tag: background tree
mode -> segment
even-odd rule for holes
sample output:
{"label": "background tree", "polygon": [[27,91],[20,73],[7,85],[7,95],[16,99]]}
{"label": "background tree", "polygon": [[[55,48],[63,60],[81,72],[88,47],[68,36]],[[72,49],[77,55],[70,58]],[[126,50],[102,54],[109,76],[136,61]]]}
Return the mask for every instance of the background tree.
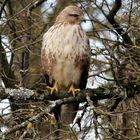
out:
{"label": "background tree", "polygon": [[[111,1],[107,0],[97,1],[99,0],[89,0],[85,1],[79,0],[24,0],[0,0],[1,9],[0,10],[0,31],[1,35],[0,42],[0,87],[3,86],[0,90],[1,95],[0,96],[1,100],[8,98],[12,112],[5,114],[3,113],[6,108],[1,111],[1,126],[7,127],[8,131],[1,133],[1,137],[9,139],[22,139],[26,138],[35,139],[51,139],[58,138],[58,129],[52,112],[55,108],[64,103],[77,101],[82,103],[79,110],[76,120],[72,126],[62,130],[63,135],[59,135],[60,139],[94,139],[139,139],[140,135],[140,126],[139,113],[140,103],[139,99],[140,83],[140,63],[139,59],[140,53],[140,45],[139,30],[140,26],[139,21],[140,14],[139,7],[140,3],[136,0],[130,0],[126,1],[116,0]],[[77,5],[82,7],[85,13],[85,19],[86,23],[82,23],[82,25],[90,39],[90,44],[92,49],[91,66],[89,74],[89,81],[87,86],[91,89],[82,91],[76,98],[70,97],[63,93],[58,95],[49,95],[46,86],[45,79],[42,73],[40,59],[41,40],[43,34],[54,22],[55,18],[62,9],[69,4]],[[32,122],[33,126],[32,127],[30,122]],[[66,96],[65,100],[62,99]]]}

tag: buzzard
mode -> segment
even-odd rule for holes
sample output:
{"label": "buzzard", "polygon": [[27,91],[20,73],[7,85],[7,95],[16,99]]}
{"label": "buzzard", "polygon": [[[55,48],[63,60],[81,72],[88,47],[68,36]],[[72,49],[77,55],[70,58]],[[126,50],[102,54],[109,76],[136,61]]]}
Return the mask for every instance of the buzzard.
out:
{"label": "buzzard", "polygon": [[[49,76],[49,80],[52,84],[53,86],[48,88],[52,89],[50,93],[57,92],[61,89],[65,89],[68,93],[73,95],[75,97],[75,93],[81,89],[85,89],[87,81],[88,76],[88,72],[90,60],[90,52],[89,41],[85,33],[80,24],[83,16],[83,10],[76,6],[71,6],[73,5],[66,7],[57,17],[53,26],[44,34],[41,52],[41,60],[44,72]],[[75,112],[77,107],[77,103],[68,103],[70,104],[62,105],[61,108],[60,115],[59,119],[64,123],[68,124],[72,122],[75,116]]]}

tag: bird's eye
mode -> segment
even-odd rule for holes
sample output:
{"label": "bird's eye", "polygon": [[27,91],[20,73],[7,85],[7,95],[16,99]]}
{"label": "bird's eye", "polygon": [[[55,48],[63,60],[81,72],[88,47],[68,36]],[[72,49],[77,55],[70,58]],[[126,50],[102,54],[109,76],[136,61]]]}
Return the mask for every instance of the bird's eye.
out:
{"label": "bird's eye", "polygon": [[69,16],[78,17],[80,16],[77,14],[69,14]]}

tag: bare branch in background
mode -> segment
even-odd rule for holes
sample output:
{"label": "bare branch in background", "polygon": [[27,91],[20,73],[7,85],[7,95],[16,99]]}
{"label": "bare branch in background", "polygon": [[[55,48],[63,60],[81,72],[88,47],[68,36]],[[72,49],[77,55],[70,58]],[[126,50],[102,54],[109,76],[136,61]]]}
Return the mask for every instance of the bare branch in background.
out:
{"label": "bare branch in background", "polygon": [[5,6],[9,0],[4,0],[1,6],[0,13],[0,18],[1,18],[3,11],[5,7]]}
{"label": "bare branch in background", "polygon": [[[8,128],[5,132],[0,133],[1,139],[11,139],[17,140],[26,138],[31,139],[86,139],[90,138],[95,140],[95,137],[99,139],[139,139],[140,132],[139,134],[140,123],[139,119],[140,109],[140,56],[140,19],[139,1],[135,0],[124,1],[120,0],[109,1],[105,0],[101,1],[97,0],[85,0],[58,0],[54,1],[40,0],[0,0],[1,7],[0,10],[0,15],[1,19],[0,24],[1,37],[0,44],[0,82],[2,81],[6,88],[0,88],[0,98],[3,106],[0,116],[0,120],[1,128]],[[52,26],[58,13],[66,6],[72,4],[77,5],[82,8],[85,14],[85,22],[82,23],[82,26],[87,33],[89,38],[92,51],[91,54],[91,65],[89,73],[89,81],[88,85],[89,89],[83,90],[77,93],[76,97],[71,97],[63,90],[58,93],[53,94],[49,94],[50,91],[46,89],[45,77],[43,75],[40,60],[40,52],[42,37],[43,33],[48,30],[50,26]],[[81,103],[76,120],[71,128],[68,126],[62,126],[56,123],[55,114],[62,104],[69,103],[73,103],[77,102]],[[56,135],[59,131],[63,135]]]}

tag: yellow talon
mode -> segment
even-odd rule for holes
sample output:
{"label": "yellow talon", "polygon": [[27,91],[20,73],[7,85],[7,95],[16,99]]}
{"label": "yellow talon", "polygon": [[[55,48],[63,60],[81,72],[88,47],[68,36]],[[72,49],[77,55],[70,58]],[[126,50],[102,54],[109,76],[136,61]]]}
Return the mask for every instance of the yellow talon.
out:
{"label": "yellow talon", "polygon": [[76,89],[73,84],[72,84],[69,89],[68,92],[68,93],[72,93],[73,95],[74,97],[76,93],[76,92],[80,91],[80,89]]}
{"label": "yellow talon", "polygon": [[56,81],[53,86],[53,87],[48,86],[46,87],[52,91],[50,93],[52,94],[54,92],[58,92],[58,83]]}

